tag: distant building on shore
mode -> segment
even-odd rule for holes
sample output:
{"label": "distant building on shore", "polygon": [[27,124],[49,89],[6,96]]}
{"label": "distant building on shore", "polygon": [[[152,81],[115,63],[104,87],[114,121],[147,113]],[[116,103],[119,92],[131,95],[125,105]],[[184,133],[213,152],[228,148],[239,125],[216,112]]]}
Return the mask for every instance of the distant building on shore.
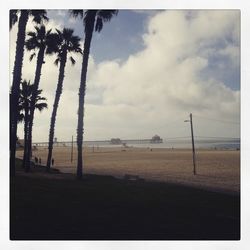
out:
{"label": "distant building on shore", "polygon": [[160,136],[156,135],[155,135],[150,139],[136,139],[126,140],[122,140],[119,138],[113,138],[110,140],[110,144],[116,145],[120,145],[128,143],[132,144],[143,143],[162,143],[163,141],[163,140]]}
{"label": "distant building on shore", "polygon": [[163,141],[162,137],[161,139],[160,136],[156,135],[154,135],[150,141],[152,143],[162,143]]}

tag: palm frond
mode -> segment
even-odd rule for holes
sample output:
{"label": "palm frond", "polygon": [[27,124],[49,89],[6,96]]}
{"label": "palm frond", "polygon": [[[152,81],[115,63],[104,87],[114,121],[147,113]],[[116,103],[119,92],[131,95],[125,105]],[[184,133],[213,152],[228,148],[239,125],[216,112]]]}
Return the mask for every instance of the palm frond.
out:
{"label": "palm frond", "polygon": [[38,26],[33,27],[36,29],[36,34],[39,34],[40,31],[40,27]]}
{"label": "palm frond", "polygon": [[71,52],[81,53],[81,42],[80,44],[81,39],[77,36],[71,36],[69,40],[69,46],[67,46],[68,51]]}
{"label": "palm frond", "polygon": [[75,48],[75,52],[79,53],[83,55],[83,52],[81,48],[77,48],[76,50]]}
{"label": "palm frond", "polygon": [[56,28],[55,28],[57,33],[59,33],[57,34],[61,36],[62,35],[62,31]]}
{"label": "palm frond", "polygon": [[46,35],[50,35],[50,34],[52,30],[53,29],[49,29],[46,34]]}
{"label": "palm frond", "polygon": [[75,60],[71,55],[69,58],[73,66],[74,64],[75,66],[76,61]]}
{"label": "palm frond", "polygon": [[36,33],[31,31],[27,32],[27,35],[31,37],[35,37],[36,35]]}
{"label": "palm frond", "polygon": [[25,45],[27,50],[34,50],[40,47],[38,40],[39,32],[40,32],[40,28],[37,26],[35,26],[36,32],[27,32],[28,39],[26,40]]}
{"label": "palm frond", "polygon": [[65,39],[70,39],[72,37],[74,30],[69,28],[64,28],[62,34]]}
{"label": "palm frond", "polygon": [[44,110],[45,108],[49,108],[48,107],[47,103],[37,103],[36,105],[35,103],[35,108],[39,110],[40,112]]}
{"label": "palm frond", "polygon": [[37,35],[42,41],[44,39],[47,33],[46,32],[46,27],[43,25],[41,25],[38,27],[39,29],[37,33]]}
{"label": "palm frond", "polygon": [[58,34],[56,33],[49,33],[51,34],[47,34],[46,39],[46,43],[47,47],[46,50],[46,54],[50,54],[57,53],[59,49],[60,42],[61,40]]}
{"label": "palm frond", "polygon": [[84,11],[82,10],[77,9],[79,10],[69,10],[70,16],[74,17],[75,18],[80,17],[82,20],[84,16]]}
{"label": "palm frond", "polygon": [[113,16],[117,15],[118,14],[118,10],[98,10],[97,15],[97,17],[101,18],[104,21],[102,22],[107,22],[111,20]]}
{"label": "palm frond", "polygon": [[31,15],[33,19],[31,20],[34,22],[40,24],[48,21],[50,19],[47,16],[47,11],[45,10],[39,9],[35,9],[37,10],[30,10],[30,17]]}
{"label": "palm frond", "polygon": [[29,61],[32,61],[33,59],[36,55],[36,53],[32,53],[29,59]]}
{"label": "palm frond", "polygon": [[96,17],[97,11],[98,10],[87,10],[84,12],[84,16],[83,20],[85,28],[85,34],[87,31],[91,26],[92,22],[94,22]]}
{"label": "palm frond", "polygon": [[32,37],[28,39],[25,43],[26,48],[28,51],[37,49],[40,46],[36,38],[34,37]]}
{"label": "palm frond", "polygon": [[[27,50],[33,50],[41,48],[42,46],[46,46],[46,49],[48,49],[49,45],[51,45],[55,43],[54,37],[52,34],[54,33],[51,33],[52,29],[46,31],[46,29],[44,25],[40,25],[34,27],[36,31],[34,32],[28,32],[27,34],[28,38],[25,44]],[[46,53],[51,54],[53,53],[54,48],[55,49],[54,47],[52,51],[46,51]],[[52,36],[51,38],[49,37]],[[50,43],[52,44],[49,44]]]}
{"label": "palm frond", "polygon": [[103,21],[101,17],[97,17],[96,23],[95,26],[95,31],[100,32],[102,30],[103,26]]}
{"label": "palm frond", "polygon": [[20,113],[20,110],[17,117],[17,122],[20,123],[24,122],[24,117],[25,117],[23,113]]}
{"label": "palm frond", "polygon": [[94,15],[96,19],[95,24],[95,31],[99,32],[101,31],[103,27],[103,23],[111,20],[113,16],[118,14],[118,10],[88,10],[86,11],[85,12],[84,22],[85,26],[85,31],[86,33],[86,29],[90,27],[89,25],[93,19],[93,15]]}
{"label": "palm frond", "polygon": [[9,29],[13,29],[12,28],[18,20],[18,14],[17,16],[18,10],[14,9],[13,9],[9,11]]}
{"label": "palm frond", "polygon": [[37,98],[41,98],[39,96],[42,92],[43,90],[42,89],[38,89],[36,95],[37,93]]}
{"label": "palm frond", "polygon": [[47,53],[56,53],[57,55],[57,60],[54,62],[57,66],[60,61],[62,57],[65,53],[71,52],[82,53],[81,46],[81,42],[80,44],[81,39],[77,36],[73,36],[74,30],[69,28],[64,28],[62,31],[58,29],[55,29],[57,33],[53,33],[48,36],[47,41]]}
{"label": "palm frond", "polygon": [[60,61],[60,58],[57,58],[54,62],[54,63],[57,67]]}
{"label": "palm frond", "polygon": [[36,100],[39,101],[46,101],[48,99],[46,97],[42,97],[38,95]]}

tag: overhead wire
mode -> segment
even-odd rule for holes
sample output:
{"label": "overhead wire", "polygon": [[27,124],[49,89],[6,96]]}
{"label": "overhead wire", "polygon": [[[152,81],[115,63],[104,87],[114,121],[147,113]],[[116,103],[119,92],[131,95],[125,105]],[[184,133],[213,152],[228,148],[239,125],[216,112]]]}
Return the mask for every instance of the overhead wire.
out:
{"label": "overhead wire", "polygon": [[234,140],[238,140],[241,138],[231,137],[220,137],[206,136],[193,136],[199,138],[214,139],[227,139]]}
{"label": "overhead wire", "polygon": [[195,117],[202,118],[200,119],[210,120],[218,122],[231,124],[240,125],[240,122],[236,122],[232,121],[224,120],[213,118],[196,115],[192,115]]}

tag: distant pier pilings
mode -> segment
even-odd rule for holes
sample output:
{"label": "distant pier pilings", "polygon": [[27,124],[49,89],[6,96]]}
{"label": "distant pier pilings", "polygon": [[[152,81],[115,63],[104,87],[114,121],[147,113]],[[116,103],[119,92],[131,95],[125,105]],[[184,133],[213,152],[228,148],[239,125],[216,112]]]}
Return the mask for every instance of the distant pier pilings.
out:
{"label": "distant pier pilings", "polygon": [[[134,139],[122,140],[122,139],[115,141],[111,139],[112,140],[99,140],[89,141],[85,141],[82,143],[86,146],[101,145],[105,146],[106,145],[115,145],[134,144],[148,144],[152,143],[153,144],[157,143],[161,143],[164,141],[161,139],[157,140],[149,139]],[[72,146],[72,141],[57,141],[53,143],[54,148],[55,147],[67,147]],[[48,147],[48,142],[35,142],[31,144],[36,147]],[[73,146],[77,146],[77,142],[75,141],[73,141]]]}

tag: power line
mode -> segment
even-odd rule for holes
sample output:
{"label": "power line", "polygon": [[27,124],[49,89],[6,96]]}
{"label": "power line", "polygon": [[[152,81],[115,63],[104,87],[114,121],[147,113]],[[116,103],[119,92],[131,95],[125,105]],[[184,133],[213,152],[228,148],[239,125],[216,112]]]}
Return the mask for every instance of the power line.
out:
{"label": "power line", "polygon": [[208,120],[217,121],[218,122],[231,124],[240,125],[240,124],[241,123],[232,121],[224,120],[223,120],[212,118],[200,116],[195,115],[195,117],[196,117]]}
{"label": "power line", "polygon": [[226,137],[218,137],[208,136],[210,137],[206,136],[196,136],[194,137],[200,138],[204,138],[211,139],[209,138],[214,139],[227,139],[236,140],[240,140],[240,138]]}
{"label": "power line", "polygon": [[[211,136],[193,136],[196,138],[212,139],[225,139],[236,140],[240,140],[240,138],[230,137],[217,137],[213,136],[215,137]],[[178,139],[184,139],[192,137],[190,136],[184,136],[180,137],[172,137],[164,138],[165,140]]]}

